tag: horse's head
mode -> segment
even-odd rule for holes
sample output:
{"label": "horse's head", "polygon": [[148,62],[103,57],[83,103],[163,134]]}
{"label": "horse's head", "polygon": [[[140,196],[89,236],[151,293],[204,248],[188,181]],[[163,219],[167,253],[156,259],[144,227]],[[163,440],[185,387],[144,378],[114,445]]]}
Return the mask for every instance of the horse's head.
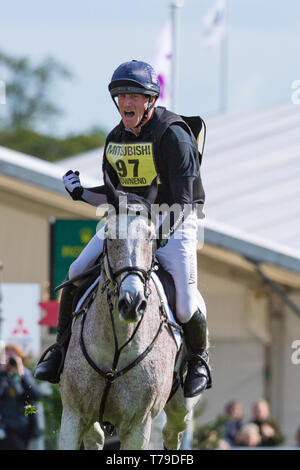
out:
{"label": "horse's head", "polygon": [[128,322],[136,322],[140,320],[147,307],[148,285],[153,263],[155,236],[155,222],[152,218],[151,205],[155,200],[157,192],[157,184],[156,179],[149,189],[145,199],[133,194],[117,192],[106,177],[107,199],[110,206],[108,213],[106,232],[106,252],[109,275],[117,288],[118,296],[118,308],[120,318]]}

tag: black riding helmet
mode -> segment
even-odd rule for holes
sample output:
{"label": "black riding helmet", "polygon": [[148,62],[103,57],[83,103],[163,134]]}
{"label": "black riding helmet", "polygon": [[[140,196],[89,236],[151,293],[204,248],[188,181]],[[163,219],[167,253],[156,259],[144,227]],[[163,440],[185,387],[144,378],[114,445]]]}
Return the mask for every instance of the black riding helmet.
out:
{"label": "black riding helmet", "polygon": [[150,109],[154,106],[154,103],[151,107],[151,98],[154,97],[158,98],[160,93],[160,84],[156,73],[150,64],[141,61],[133,60],[132,61],[126,62],[120,65],[114,72],[110,83],[108,87],[113,100],[119,111],[119,109],[115,99],[119,94],[128,94],[132,93],[137,94],[141,94],[149,96],[148,106],[140,122],[136,127],[139,127],[147,117]]}

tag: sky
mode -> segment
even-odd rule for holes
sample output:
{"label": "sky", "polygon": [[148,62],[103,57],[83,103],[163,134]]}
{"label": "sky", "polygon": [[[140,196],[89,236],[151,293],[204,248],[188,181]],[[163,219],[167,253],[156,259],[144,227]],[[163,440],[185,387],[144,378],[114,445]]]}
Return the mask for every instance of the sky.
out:
{"label": "sky", "polygon": [[[64,110],[64,115],[56,120],[47,131],[57,135],[86,131],[95,126],[101,127],[107,132],[119,122],[119,116],[108,92],[107,86],[115,69],[120,63],[133,59],[151,61],[156,41],[170,15],[171,0],[55,0],[44,2],[37,0],[0,0],[0,50],[15,56],[27,56],[35,65],[49,55],[58,60],[73,73],[72,80],[56,82],[51,98]],[[229,0],[227,111],[232,112],[246,112],[291,102],[292,82],[300,78],[300,1],[295,0]],[[203,21],[205,14],[214,6],[215,0],[183,0],[179,13],[179,66],[177,112],[184,115],[200,115],[204,118],[219,113],[219,85],[222,78],[219,53],[207,49],[203,42]]]}

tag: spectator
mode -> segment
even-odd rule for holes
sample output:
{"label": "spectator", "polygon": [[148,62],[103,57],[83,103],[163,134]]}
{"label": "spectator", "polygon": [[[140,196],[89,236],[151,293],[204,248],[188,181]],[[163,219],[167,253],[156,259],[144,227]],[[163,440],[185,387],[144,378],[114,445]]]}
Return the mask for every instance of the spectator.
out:
{"label": "spectator", "polygon": [[217,449],[220,450],[229,450],[231,449],[231,445],[224,439],[219,439]]}
{"label": "spectator", "polygon": [[254,404],[253,409],[253,417],[252,422],[258,426],[260,431],[261,439],[261,446],[276,446],[280,444],[285,440],[279,426],[270,416],[270,410],[268,402],[264,399],[260,399]]}
{"label": "spectator", "polygon": [[234,445],[235,439],[237,432],[241,429],[242,425],[243,415],[243,408],[242,404],[238,401],[230,401],[225,408],[225,415],[228,420],[224,423],[225,431],[224,439],[230,446]]}
{"label": "spectator", "polygon": [[261,442],[261,437],[260,433],[259,426],[253,423],[249,423],[244,425],[243,425],[239,431],[238,432],[235,439],[235,445],[238,446],[257,447]]}
{"label": "spectator", "polygon": [[36,423],[35,417],[32,413],[25,417],[25,406],[30,405],[41,397],[38,387],[35,383],[30,370],[24,366],[25,355],[19,346],[11,344],[7,344],[5,348],[5,364],[0,366],[0,446],[0,450],[25,450],[30,439],[37,436],[35,427]]}

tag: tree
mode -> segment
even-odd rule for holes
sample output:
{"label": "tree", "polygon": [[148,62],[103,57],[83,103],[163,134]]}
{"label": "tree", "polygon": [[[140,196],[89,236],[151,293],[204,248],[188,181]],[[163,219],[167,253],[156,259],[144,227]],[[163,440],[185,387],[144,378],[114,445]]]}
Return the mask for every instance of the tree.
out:
{"label": "tree", "polygon": [[62,114],[62,110],[57,107],[50,99],[50,89],[56,79],[59,78],[70,79],[72,75],[68,69],[53,58],[49,57],[36,66],[32,65],[29,59],[25,57],[16,58],[0,51],[0,75],[6,86],[6,95],[5,116],[0,121],[0,126],[4,129],[9,129],[34,128],[37,121],[42,119],[47,121]]}
{"label": "tree", "polygon": [[29,155],[38,157],[52,162],[96,148],[104,145],[106,135],[103,130],[95,128],[87,132],[81,134],[71,135],[64,137],[57,137],[40,134],[33,130],[19,128],[21,129],[13,129],[0,132],[0,146],[12,149]]}
{"label": "tree", "polygon": [[54,161],[99,147],[104,145],[106,134],[102,129],[95,127],[88,132],[60,137],[40,133],[35,129],[38,123],[48,124],[53,119],[62,115],[62,111],[51,99],[51,91],[58,78],[70,79],[72,76],[69,70],[53,58],[49,57],[36,66],[32,65],[31,61],[25,57],[16,58],[0,51],[0,78],[5,82],[6,98],[6,105],[0,107],[0,111],[4,111],[4,116],[0,117],[0,145],[15,150],[50,161]]}

